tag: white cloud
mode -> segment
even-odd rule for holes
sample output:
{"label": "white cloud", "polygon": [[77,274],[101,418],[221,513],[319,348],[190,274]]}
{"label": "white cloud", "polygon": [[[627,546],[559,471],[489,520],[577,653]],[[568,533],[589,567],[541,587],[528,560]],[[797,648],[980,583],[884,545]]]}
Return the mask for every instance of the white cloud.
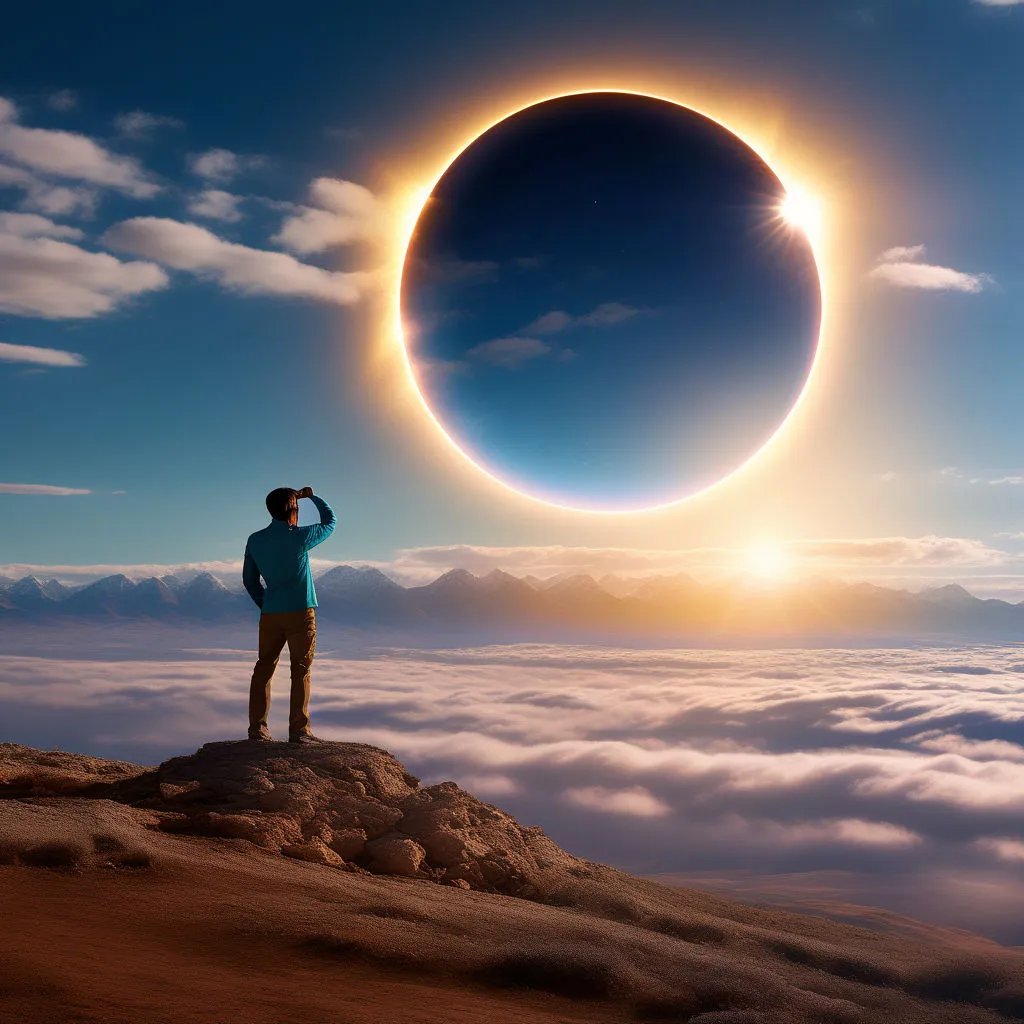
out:
{"label": "white cloud", "polygon": [[65,496],[91,494],[91,490],[45,485],[8,483],[0,483],[0,494],[37,495]]}
{"label": "white cloud", "polygon": [[543,315],[522,330],[525,334],[534,333],[547,334],[558,333],[571,327],[582,326],[598,327],[615,325],[633,317],[638,313],[638,309],[616,302],[607,302],[599,305],[589,313],[574,318],[562,310],[552,311]]}
{"label": "white cloud", "polygon": [[998,7],[1009,7],[1021,5],[1024,1],[1024,0],[973,0],[974,3],[985,6]]}
{"label": "white cloud", "polygon": [[37,173],[87,182],[97,186],[112,188],[138,198],[148,198],[159,192],[159,186],[150,179],[135,159],[114,154],[84,135],[65,131],[27,128],[17,123],[17,109],[10,101],[0,98],[0,155]]}
{"label": "white cloud", "polygon": [[618,790],[607,789],[599,786],[568,788],[562,795],[567,802],[602,813],[640,817],[661,817],[671,812],[671,807],[655,797],[646,789],[639,786]]}
{"label": "white cloud", "polygon": [[988,547],[983,541],[967,538],[940,537],[932,535],[918,538],[895,537],[845,540],[798,541],[785,548],[797,557],[813,561],[845,565],[937,566],[944,565],[994,565],[1007,561],[1007,553]]}
{"label": "white cloud", "polygon": [[420,262],[420,267],[426,278],[435,283],[452,284],[467,282],[483,283],[493,281],[497,277],[500,266],[498,262],[490,260],[465,260],[455,256],[446,256]]}
{"label": "white cloud", "polygon": [[203,227],[164,218],[143,217],[129,220],[113,226],[103,237],[103,243],[118,251],[125,251],[216,282],[226,288],[246,294],[259,294],[310,298],[346,306],[354,304],[372,287],[375,279],[372,274],[334,272],[299,262],[291,255],[252,248],[223,240]]}
{"label": "white cloud", "polygon": [[26,194],[21,206],[53,215],[69,215],[77,213],[87,216],[93,212],[97,198],[97,191],[90,187],[55,185],[22,168],[0,163],[0,188],[18,188]]}
{"label": "white cloud", "polygon": [[47,103],[50,108],[60,111],[68,111],[76,107],[78,103],[78,98],[76,93],[70,89],[63,89],[52,94],[47,98]]}
{"label": "white cloud", "polygon": [[992,283],[992,277],[983,273],[969,273],[942,266],[916,262],[927,253],[924,244],[915,246],[891,248],[881,255],[877,264],[868,275],[897,287],[938,291],[957,291],[967,293],[978,293]]}
{"label": "white cloud", "polygon": [[527,332],[546,334],[557,333],[568,328],[573,324],[574,320],[568,313],[560,310],[554,310],[543,315],[523,329]]}
{"label": "white cloud", "polygon": [[64,225],[58,225],[48,218],[35,214],[0,211],[0,234],[10,234],[22,237],[36,237],[43,236],[56,238],[82,239],[83,232],[73,227]]}
{"label": "white cloud", "polygon": [[188,209],[191,214],[198,217],[234,223],[240,221],[243,216],[237,207],[242,198],[222,190],[210,189],[202,192],[194,196],[189,200]]}
{"label": "white cloud", "polygon": [[631,318],[638,312],[635,308],[616,302],[602,303],[590,313],[577,318],[577,323],[584,326],[610,326],[624,321]]}
{"label": "white cloud", "polygon": [[520,369],[527,361],[549,354],[552,350],[548,345],[539,339],[523,337],[508,337],[491,340],[469,349],[466,354],[467,359],[509,369]]}
{"label": "white cloud", "polygon": [[0,312],[54,319],[92,317],[110,312],[132,297],[165,287],[168,282],[166,274],[154,264],[145,262],[122,262],[110,254],[92,252],[66,242],[44,237],[26,237],[4,232],[0,237]]}
{"label": "white cloud", "polygon": [[922,257],[926,252],[926,246],[922,244],[906,247],[894,247],[882,253],[877,262],[881,263],[902,262],[913,261]]}
{"label": "white cloud", "polygon": [[241,155],[222,148],[214,148],[199,154],[194,154],[189,157],[189,167],[193,174],[211,182],[226,182],[247,170],[262,166],[266,162],[262,157]]}
{"label": "white cloud", "polygon": [[85,358],[79,354],[60,350],[4,343],[0,343],[0,361],[9,362],[27,363],[55,367],[80,367],[86,364]]}
{"label": "white cloud", "polygon": [[156,128],[163,127],[182,128],[184,123],[179,119],[171,116],[157,115],[143,110],[135,110],[117,115],[114,120],[114,125],[118,134],[125,138],[140,139],[147,138]]}
{"label": "white cloud", "polygon": [[310,187],[310,197],[315,206],[301,207],[298,212],[288,217],[273,240],[291,250],[302,253],[318,252],[336,246],[345,245],[371,238],[381,230],[382,215],[379,204],[371,191],[363,186],[349,181],[323,177],[313,181]]}

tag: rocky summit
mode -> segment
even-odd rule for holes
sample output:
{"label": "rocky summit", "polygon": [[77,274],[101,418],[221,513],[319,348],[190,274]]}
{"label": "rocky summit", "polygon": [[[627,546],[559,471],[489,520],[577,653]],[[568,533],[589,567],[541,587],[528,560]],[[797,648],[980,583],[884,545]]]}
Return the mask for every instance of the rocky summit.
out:
{"label": "rocky summit", "polygon": [[148,812],[149,827],[172,833],[245,840],[267,851],[344,870],[419,878],[467,889],[518,895],[553,874],[587,871],[587,863],[564,852],[537,827],[529,827],[449,781],[424,787],[389,752],[366,744],[323,741],[306,745],[245,740],[207,743],[193,754],[173,758],[154,768],[54,751],[40,751],[10,743],[0,744],[0,796],[22,798],[63,796],[115,801]]}
{"label": "rocky summit", "polygon": [[5,743],[0,745],[0,1014],[5,1024],[43,1024],[73,1019],[81,1024],[196,1024],[241,1020],[256,1024],[325,1020],[364,1024],[595,1024],[636,1021],[705,1024],[990,1024],[1024,1019],[1024,953],[956,930],[903,921],[868,929],[762,906],[747,906],[698,890],[666,887],[567,854],[546,836],[448,782],[424,787],[386,750],[357,743],[289,744],[218,741],[154,767]]}

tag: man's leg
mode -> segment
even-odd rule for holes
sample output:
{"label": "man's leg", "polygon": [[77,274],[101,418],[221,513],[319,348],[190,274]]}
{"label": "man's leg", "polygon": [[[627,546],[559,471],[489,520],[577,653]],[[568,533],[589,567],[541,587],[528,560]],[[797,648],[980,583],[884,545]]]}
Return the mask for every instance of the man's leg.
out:
{"label": "man's leg", "polygon": [[267,728],[267,722],[271,698],[271,680],[286,639],[286,635],[281,615],[272,613],[261,616],[259,622],[259,634],[258,657],[251,679],[249,703],[249,731],[250,735],[258,730]]}
{"label": "man's leg", "polygon": [[293,613],[287,635],[290,658],[291,680],[289,725],[289,736],[293,737],[310,731],[310,721],[308,711],[311,666],[315,651],[316,629],[315,609],[309,608],[304,611]]}

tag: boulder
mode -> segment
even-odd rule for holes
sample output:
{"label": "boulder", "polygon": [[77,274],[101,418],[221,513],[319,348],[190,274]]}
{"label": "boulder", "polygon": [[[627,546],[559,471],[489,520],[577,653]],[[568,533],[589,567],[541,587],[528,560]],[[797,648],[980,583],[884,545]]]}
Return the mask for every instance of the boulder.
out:
{"label": "boulder", "polygon": [[407,876],[417,876],[425,858],[425,850],[416,842],[409,838],[394,834],[381,837],[366,843],[366,852],[371,858],[369,866],[374,873]]}

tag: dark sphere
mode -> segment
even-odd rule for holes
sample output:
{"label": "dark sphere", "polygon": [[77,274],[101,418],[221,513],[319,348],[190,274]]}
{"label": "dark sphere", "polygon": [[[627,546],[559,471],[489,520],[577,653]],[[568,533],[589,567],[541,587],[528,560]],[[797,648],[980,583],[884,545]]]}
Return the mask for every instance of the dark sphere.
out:
{"label": "dark sphere", "polygon": [[623,93],[587,93],[545,101],[518,112],[482,134],[445,170],[420,214],[405,260],[401,298],[406,345],[423,396],[448,434],[478,465],[518,490],[561,506],[598,510],[640,509],[680,500],[720,481],[758,452],[783,423],[805,385],[818,345],[822,297],[814,253],[805,235],[780,219],[785,190],[771,168],[744,142],[719,124],[687,108],[660,99]]}

